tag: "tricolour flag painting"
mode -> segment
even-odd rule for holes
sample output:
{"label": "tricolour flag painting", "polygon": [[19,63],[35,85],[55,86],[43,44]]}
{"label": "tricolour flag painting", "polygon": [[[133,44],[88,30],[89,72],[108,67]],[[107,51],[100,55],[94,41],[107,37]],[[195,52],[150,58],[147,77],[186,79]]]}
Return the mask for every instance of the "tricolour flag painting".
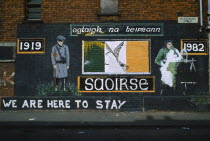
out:
{"label": "tricolour flag painting", "polygon": [[150,44],[149,40],[143,40],[139,41],[83,41],[83,74],[149,74],[150,72],[150,57],[149,53],[150,49]]}

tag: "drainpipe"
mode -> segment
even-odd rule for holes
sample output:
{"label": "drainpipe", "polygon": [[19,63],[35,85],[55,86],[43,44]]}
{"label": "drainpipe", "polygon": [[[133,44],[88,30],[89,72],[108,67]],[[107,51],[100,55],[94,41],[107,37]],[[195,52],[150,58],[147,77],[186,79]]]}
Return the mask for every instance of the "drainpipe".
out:
{"label": "drainpipe", "polygon": [[[209,31],[210,27],[210,0],[208,0],[208,21],[207,32],[208,30]],[[209,43],[210,39],[210,33],[208,32],[208,48],[210,49],[210,41]],[[209,72],[209,95],[210,93],[210,70]],[[209,71],[210,69],[210,57],[209,59]]]}
{"label": "drainpipe", "polygon": [[[203,23],[203,19],[202,8],[202,0],[198,0],[200,1],[200,27],[199,31],[202,32]],[[207,1],[209,2],[210,0]]]}
{"label": "drainpipe", "polygon": [[210,27],[210,0],[208,0],[208,30]]}

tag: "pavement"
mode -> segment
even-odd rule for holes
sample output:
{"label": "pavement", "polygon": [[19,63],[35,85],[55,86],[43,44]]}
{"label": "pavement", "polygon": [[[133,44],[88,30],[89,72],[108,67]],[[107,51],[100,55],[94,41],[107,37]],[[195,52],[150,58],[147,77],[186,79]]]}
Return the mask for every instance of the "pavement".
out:
{"label": "pavement", "polygon": [[116,140],[125,141],[150,141],[159,140],[164,141],[191,140],[205,140],[210,137],[210,112],[177,112],[163,111],[133,112],[125,111],[127,112],[117,111],[98,111],[94,110],[84,111],[56,111],[0,111],[0,139],[3,140],[35,140],[54,140],[59,141],[74,140],[95,141],[93,140],[102,141],[118,141]]}
{"label": "pavement", "polygon": [[58,125],[67,126],[71,125],[94,126],[100,125],[107,126],[125,126],[129,125],[136,126],[206,126],[210,127],[210,112],[173,112],[161,111],[139,112],[132,112],[126,111],[127,112],[114,111],[97,111],[91,110],[93,111],[0,111],[0,126],[27,125]]}

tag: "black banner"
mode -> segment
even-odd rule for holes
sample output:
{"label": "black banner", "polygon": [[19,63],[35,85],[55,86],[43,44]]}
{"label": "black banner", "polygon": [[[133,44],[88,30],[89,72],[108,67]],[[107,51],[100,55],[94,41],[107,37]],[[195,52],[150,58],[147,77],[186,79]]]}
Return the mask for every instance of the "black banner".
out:
{"label": "black banner", "polygon": [[78,85],[80,92],[153,92],[155,91],[154,82],[154,77],[143,76],[141,77],[113,77],[95,76],[80,76],[82,77],[78,77]]}
{"label": "black banner", "polygon": [[183,53],[190,55],[207,55],[208,53],[207,39],[206,41],[205,39],[203,40],[187,39],[182,39],[181,42],[181,50],[185,51]]}
{"label": "black banner", "polygon": [[96,23],[98,24],[89,24],[91,25],[83,24],[71,24],[70,27],[70,35],[73,36],[77,36],[82,34],[86,36],[163,36],[164,32],[163,25],[162,23],[119,23],[121,24],[114,23],[110,24],[106,23],[107,24],[100,23]]}
{"label": "black banner", "polygon": [[20,54],[34,54],[45,53],[45,39],[43,38],[21,38],[23,39],[18,39],[17,42],[18,43],[17,46],[18,44],[17,49],[17,53]]}

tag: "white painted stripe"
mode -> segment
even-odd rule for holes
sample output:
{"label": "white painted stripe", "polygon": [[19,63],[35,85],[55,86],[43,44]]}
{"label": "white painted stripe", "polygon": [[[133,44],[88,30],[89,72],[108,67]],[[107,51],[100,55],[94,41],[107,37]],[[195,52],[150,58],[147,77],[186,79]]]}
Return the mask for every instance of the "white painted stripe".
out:
{"label": "white painted stripe", "polygon": [[[118,61],[119,60],[121,62],[125,64],[126,64],[126,46],[125,42],[119,52],[118,60],[117,59],[113,54],[114,51],[118,45],[122,43],[122,41],[107,41],[105,45],[104,51],[105,61],[105,72],[109,74],[123,74],[125,73],[123,69],[120,65]],[[107,45],[111,48],[112,52],[111,52],[107,49]]]}

